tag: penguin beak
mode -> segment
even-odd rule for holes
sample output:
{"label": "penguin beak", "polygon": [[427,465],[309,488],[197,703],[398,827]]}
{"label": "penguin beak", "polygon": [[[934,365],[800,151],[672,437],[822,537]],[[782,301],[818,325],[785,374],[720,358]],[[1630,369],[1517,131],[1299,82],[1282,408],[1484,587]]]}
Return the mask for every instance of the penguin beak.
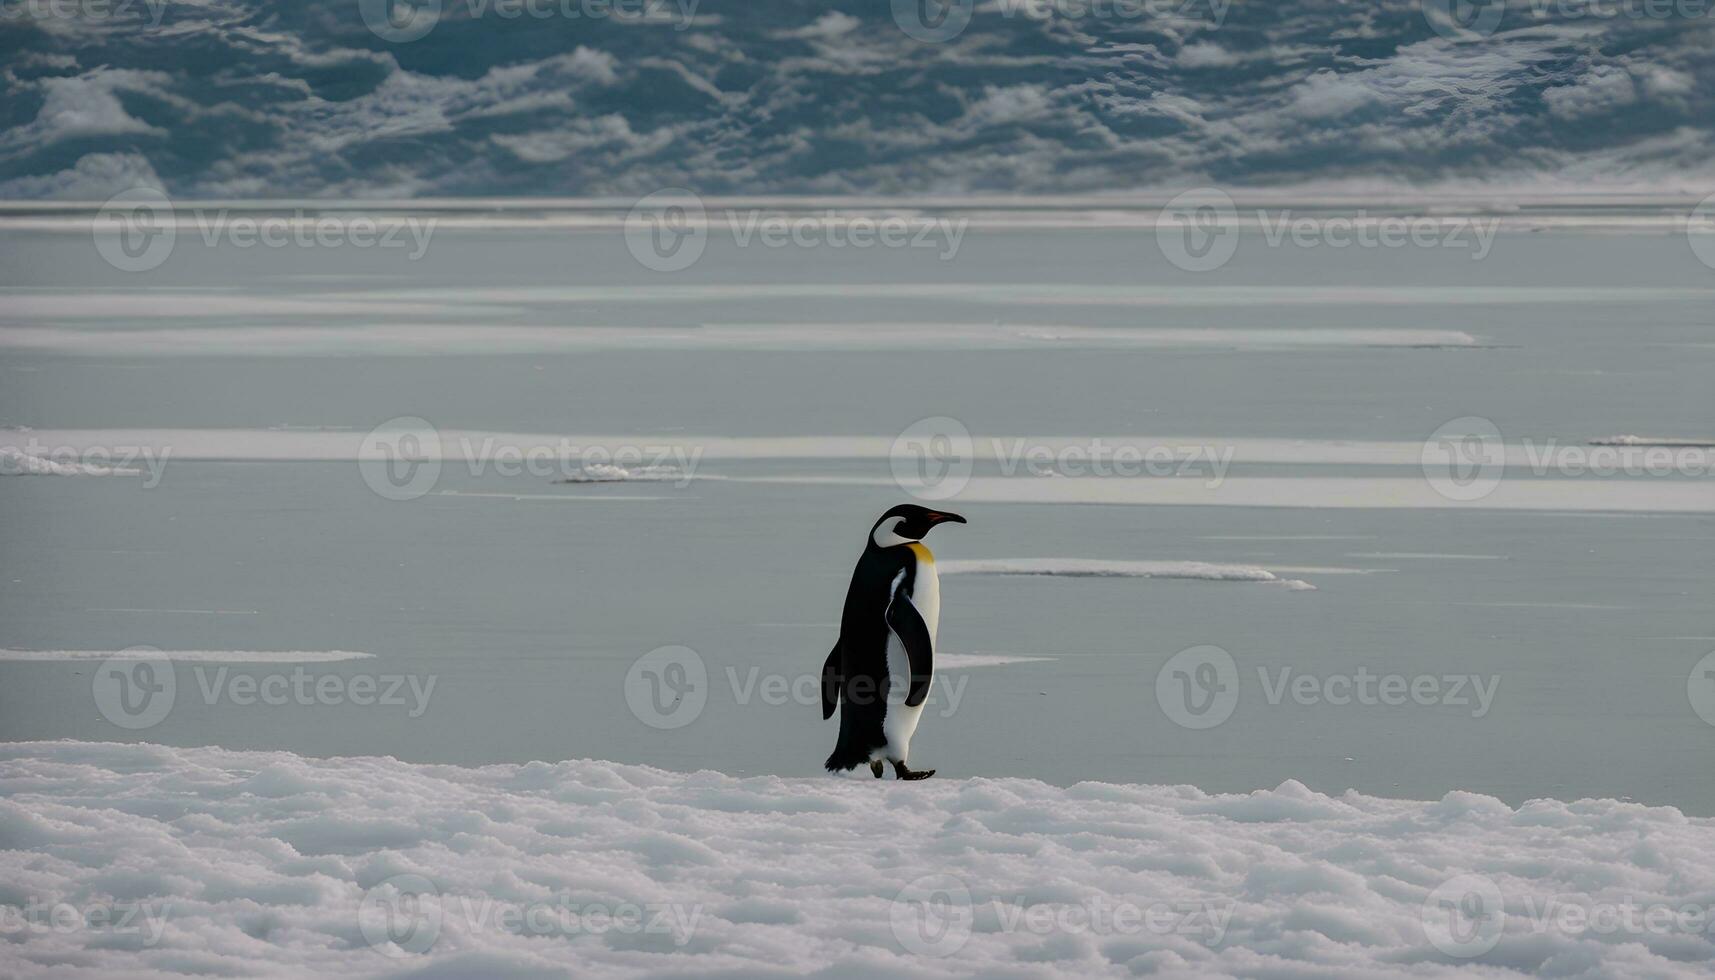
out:
{"label": "penguin beak", "polygon": [[960,515],[944,512],[932,512],[928,514],[928,518],[932,525],[944,522],[949,522],[963,524],[969,523]]}

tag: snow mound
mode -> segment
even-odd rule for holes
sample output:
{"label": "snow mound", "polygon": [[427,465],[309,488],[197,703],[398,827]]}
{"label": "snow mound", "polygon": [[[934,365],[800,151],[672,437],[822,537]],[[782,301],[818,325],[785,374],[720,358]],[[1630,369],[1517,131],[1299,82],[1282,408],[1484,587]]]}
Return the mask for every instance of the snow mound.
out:
{"label": "snow mound", "polygon": [[91,463],[61,461],[32,454],[12,447],[0,447],[0,475],[46,475],[69,476],[77,475],[100,476],[140,476],[142,471],[134,468],[109,466]]}
{"label": "snow mound", "polygon": [[310,759],[286,753],[103,743],[37,742],[0,744],[0,975],[249,976],[572,976],[711,975],[1185,977],[1715,976],[1710,926],[1685,914],[1715,904],[1715,821],[1619,801],[1532,802],[1515,810],[1490,797],[1456,792],[1434,803],[1318,794],[1293,781],[1254,794],[1210,795],[1189,787],[1081,783],[1064,789],[1025,779],[736,778],[584,760],[466,768],[374,758]]}
{"label": "snow mound", "polygon": [[937,567],[941,574],[1012,575],[1186,579],[1194,580],[1259,582],[1277,584],[1293,590],[1315,590],[1315,586],[1301,580],[1283,578],[1259,566],[1195,561],[1172,561],[1110,560],[1079,558],[1006,558],[1002,559],[956,560],[938,562]]}

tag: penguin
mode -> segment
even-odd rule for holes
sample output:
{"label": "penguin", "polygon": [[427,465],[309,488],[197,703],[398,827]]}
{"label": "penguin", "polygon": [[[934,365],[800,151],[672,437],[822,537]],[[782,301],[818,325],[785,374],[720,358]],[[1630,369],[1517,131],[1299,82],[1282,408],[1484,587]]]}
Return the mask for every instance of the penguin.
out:
{"label": "penguin", "polygon": [[824,765],[829,772],[848,771],[866,762],[877,779],[883,775],[883,760],[892,764],[897,779],[916,780],[931,777],[936,770],[911,770],[908,766],[909,745],[932,681],[933,653],[940,611],[939,583],[932,553],[921,541],[939,523],[968,523],[959,515],[908,504],[891,508],[877,520],[854,570],[845,601],[839,638],[822,666],[821,696],[824,721],[840,708],[838,743]]}

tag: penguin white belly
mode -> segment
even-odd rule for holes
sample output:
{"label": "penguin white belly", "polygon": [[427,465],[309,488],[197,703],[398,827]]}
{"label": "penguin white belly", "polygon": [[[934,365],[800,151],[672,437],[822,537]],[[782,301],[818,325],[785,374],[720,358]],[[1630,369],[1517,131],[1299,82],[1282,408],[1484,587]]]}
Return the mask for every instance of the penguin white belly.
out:
{"label": "penguin white belly", "polygon": [[[872,759],[894,759],[903,763],[908,761],[909,744],[927,700],[914,707],[904,705],[904,700],[909,690],[911,673],[908,655],[896,636],[889,634],[886,654],[890,682],[883,723],[886,746],[872,754]],[[924,621],[933,649],[936,641],[939,615],[939,584],[933,558],[926,547],[916,544],[911,547],[918,557],[911,601]]]}

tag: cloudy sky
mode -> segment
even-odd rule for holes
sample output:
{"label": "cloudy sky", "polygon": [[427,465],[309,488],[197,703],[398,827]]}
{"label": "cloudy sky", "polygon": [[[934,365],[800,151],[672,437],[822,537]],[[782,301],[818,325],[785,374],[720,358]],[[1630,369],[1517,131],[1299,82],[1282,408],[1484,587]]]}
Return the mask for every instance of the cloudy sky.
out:
{"label": "cloudy sky", "polygon": [[926,12],[908,0],[529,0],[439,0],[440,15],[354,0],[86,0],[82,15],[66,18],[80,0],[0,0],[0,198],[98,199],[139,183],[198,197],[533,195],[635,195],[677,185],[704,193],[1077,193],[1182,187],[1506,185],[1513,188],[1695,190],[1715,185],[1715,19],[1704,0],[1519,0],[1447,13],[1444,0],[1000,0]]}

